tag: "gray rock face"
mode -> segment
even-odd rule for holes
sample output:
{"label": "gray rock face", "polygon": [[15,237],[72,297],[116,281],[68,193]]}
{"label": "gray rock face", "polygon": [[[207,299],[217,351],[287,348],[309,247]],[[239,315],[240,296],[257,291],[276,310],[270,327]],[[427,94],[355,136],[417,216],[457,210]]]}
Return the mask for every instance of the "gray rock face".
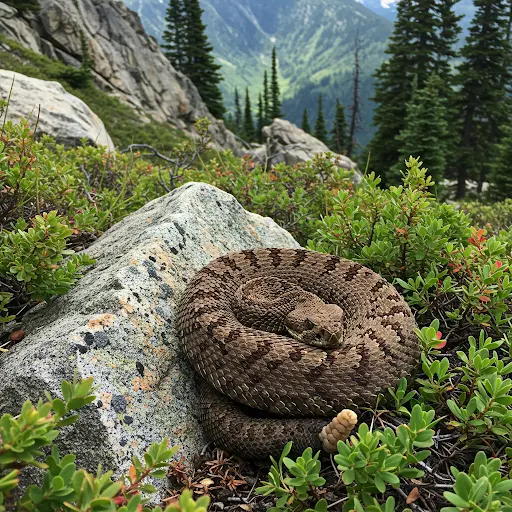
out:
{"label": "gray rock face", "polygon": [[[169,122],[193,135],[192,125],[198,117],[208,117],[212,123],[211,130],[216,147],[238,151],[239,146],[232,133],[227,130],[222,122],[214,119],[201,99],[197,89],[187,77],[174,69],[160,49],[156,41],[145,33],[138,15],[120,2],[112,0],[40,0],[41,10],[37,16],[28,17],[25,21],[18,17],[0,16],[0,33],[52,58],[57,58],[71,65],[79,66],[82,56],[81,33],[85,37],[93,66],[94,77],[98,85],[134,108],[143,116],[149,116],[158,121]],[[10,8],[0,2],[0,13]]]}
{"label": "gray rock face", "polygon": [[61,434],[59,443],[63,451],[77,452],[77,462],[94,471],[98,463],[117,471],[126,470],[134,453],[139,454],[152,442],[168,436],[173,444],[181,446],[180,453],[189,459],[200,451],[205,442],[195,416],[197,397],[192,374],[173,331],[175,306],[188,280],[210,260],[233,250],[257,247],[299,247],[292,237],[270,219],[246,212],[231,195],[204,183],[189,183],[169,194],[151,202],[113,227],[86,251],[98,261],[68,294],[58,299],[51,305],[29,314],[25,324],[26,337],[9,352],[0,356],[0,413],[16,413],[27,398],[36,399],[46,390],[60,396],[60,379],[71,379],[76,368],[80,377],[94,376],[98,400],[83,410],[79,422]]}
{"label": "gray rock face", "polygon": [[[311,160],[315,154],[330,152],[329,148],[322,142],[286,120],[280,119],[274,119],[273,123],[269,126],[263,128],[263,134],[267,141],[266,146],[267,153],[266,157],[271,165],[283,162],[289,165],[293,165]],[[336,161],[341,168],[355,170],[358,165],[347,157],[342,155],[336,155]],[[262,158],[261,148],[255,156]],[[356,172],[356,181],[360,181],[360,174]]]}
{"label": "gray rock face", "polygon": [[67,92],[60,83],[41,80],[4,70],[0,70],[0,99],[8,99],[12,85],[12,91],[7,112],[7,119],[16,122],[21,118],[30,119],[30,126],[35,127],[40,105],[39,118],[37,122],[37,135],[44,133],[55,138],[57,142],[69,146],[81,145],[81,138],[86,138],[90,144],[105,146],[110,150],[114,150],[114,145],[101,120],[82,100]]}

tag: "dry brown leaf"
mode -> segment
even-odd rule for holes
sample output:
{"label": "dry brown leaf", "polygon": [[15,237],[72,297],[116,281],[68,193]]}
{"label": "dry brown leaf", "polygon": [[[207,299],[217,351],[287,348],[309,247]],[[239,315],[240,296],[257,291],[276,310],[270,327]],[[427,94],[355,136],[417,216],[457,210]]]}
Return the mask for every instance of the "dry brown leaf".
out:
{"label": "dry brown leaf", "polygon": [[413,503],[414,502],[420,497],[420,493],[418,487],[414,487],[409,494],[406,500],[406,504],[408,505]]}

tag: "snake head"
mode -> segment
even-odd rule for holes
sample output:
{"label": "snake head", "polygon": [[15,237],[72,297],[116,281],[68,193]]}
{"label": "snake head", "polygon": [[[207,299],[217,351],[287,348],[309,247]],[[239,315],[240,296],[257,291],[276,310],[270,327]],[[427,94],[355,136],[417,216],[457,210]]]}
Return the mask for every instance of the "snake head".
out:
{"label": "snake head", "polygon": [[288,315],[286,321],[286,327],[291,336],[298,340],[310,345],[326,349],[333,349],[341,346],[344,330],[344,312],[338,305],[332,304],[323,304],[308,311],[299,307]]}

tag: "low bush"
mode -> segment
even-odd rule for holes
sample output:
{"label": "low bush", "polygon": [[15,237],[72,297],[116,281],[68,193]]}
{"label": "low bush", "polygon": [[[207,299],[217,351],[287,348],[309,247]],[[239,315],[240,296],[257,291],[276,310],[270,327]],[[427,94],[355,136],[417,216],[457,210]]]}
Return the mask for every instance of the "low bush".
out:
{"label": "low bush", "polygon": [[[47,393],[47,402],[39,401],[35,406],[29,401],[25,402],[18,417],[5,413],[0,419],[0,512],[15,510],[20,512],[53,511],[91,512],[108,511],[133,512],[152,510],[156,512],[206,512],[209,500],[205,495],[194,502],[191,491],[185,491],[176,503],[167,506],[164,511],[159,507],[142,507],[151,500],[143,495],[153,495],[157,490],[145,480],[149,478],[162,479],[166,477],[169,461],[177,451],[177,447],[168,448],[168,440],[164,439],[161,443],[153,443],[145,453],[142,461],[134,455],[128,474],[116,481],[112,480],[112,471],[103,472],[100,465],[95,475],[76,467],[74,454],[68,454],[62,457],[54,443],[61,429],[76,422],[78,415],[70,413],[96,400],[92,393],[93,378],[89,378],[79,382],[75,378],[74,382],[62,381],[62,398],[53,398]],[[41,485],[29,485],[20,499],[14,500],[13,493],[19,485],[20,474],[29,465],[45,470]],[[51,447],[51,454],[42,461],[44,447]]]}
{"label": "low bush", "polygon": [[460,205],[460,209],[466,213],[470,218],[473,225],[480,226],[485,229],[491,235],[498,235],[501,230],[509,230],[512,226],[512,199],[505,199],[504,201],[494,203],[491,205],[478,202],[465,202]]}
{"label": "low bush", "polygon": [[408,162],[402,185],[385,189],[378,188],[380,180],[372,174],[366,176],[358,190],[341,190],[335,199],[331,211],[323,218],[321,227],[309,242],[309,248],[343,256],[368,266],[395,284],[415,311],[420,322],[424,325],[438,317],[446,326],[446,337],[467,338],[468,333],[477,332],[482,326],[498,338],[511,320],[511,303],[512,284],[509,273],[511,258],[511,234],[505,231],[488,237],[485,230],[473,228],[469,216],[450,205],[438,203],[429,191],[433,183],[419,160],[411,158]]}
{"label": "low bush", "polygon": [[154,178],[152,165],[135,155],[108,153],[104,149],[85,146],[70,150],[55,144],[47,136],[36,142],[26,122],[16,123],[6,122],[0,134],[0,281],[1,305],[0,317],[5,322],[11,315],[5,311],[8,300],[11,314],[25,308],[29,301],[47,300],[66,291],[79,277],[84,266],[93,262],[85,255],[73,255],[73,248],[81,248],[114,223],[165,191]]}
{"label": "low bush", "polygon": [[222,154],[197,169],[191,169],[184,178],[189,181],[204,181],[218,187],[235,196],[244,208],[264,216],[269,216],[294,236],[301,244],[305,244],[321,225],[321,218],[328,212],[334,196],[340,190],[349,191],[353,190],[352,177],[354,172],[340,169],[329,155],[316,155],[310,161],[292,166],[288,166],[283,163],[268,169],[249,158],[241,159],[229,154]]}
{"label": "low bush", "polygon": [[[92,260],[72,251],[83,248],[114,223],[156,197],[189,181],[204,181],[233,194],[247,210],[270,216],[310,248],[349,258],[372,268],[397,286],[414,311],[420,327],[417,332],[422,348],[421,368],[409,381],[402,379],[367,415],[356,434],[339,446],[334,461],[337,479],[334,487],[344,510],[390,511],[412,504],[420,495],[448,511],[511,510],[512,411],[511,278],[512,231],[507,229],[508,201],[488,207],[472,204],[457,206],[438,203],[430,192],[432,182],[418,159],[409,159],[402,186],[381,189],[377,177],[368,173],[359,187],[353,187],[351,173],[339,169],[328,156],[317,156],[309,162],[292,167],[282,164],[268,170],[248,158],[240,159],[227,152],[208,151],[207,121],[198,122],[199,142],[175,147],[170,157],[156,158],[152,148],[137,146],[122,154],[88,146],[66,149],[45,136],[37,142],[26,123],[5,123],[0,133],[0,322],[7,322],[31,304],[66,292]],[[55,448],[43,464],[39,448],[50,445],[60,427],[71,421],[70,411],[89,400],[92,382],[63,384],[63,400],[49,398],[47,403],[25,404],[19,418],[6,415],[0,420],[0,493],[4,502],[18,483],[19,470],[27,464],[49,466],[41,487],[30,487],[18,504],[19,510],[140,510],[141,492],[152,491],[140,478],[151,472],[161,476],[170,452],[165,443],[153,446],[144,464],[134,459],[132,471],[119,486],[108,473],[92,475],[76,468],[72,454],[62,457]],[[319,457],[307,449],[296,461],[288,457],[289,444],[278,461],[273,460],[269,477],[258,492],[276,499],[274,510],[308,510],[322,512],[333,505]],[[204,510],[208,500],[194,502],[192,494],[185,492],[171,510]]]}

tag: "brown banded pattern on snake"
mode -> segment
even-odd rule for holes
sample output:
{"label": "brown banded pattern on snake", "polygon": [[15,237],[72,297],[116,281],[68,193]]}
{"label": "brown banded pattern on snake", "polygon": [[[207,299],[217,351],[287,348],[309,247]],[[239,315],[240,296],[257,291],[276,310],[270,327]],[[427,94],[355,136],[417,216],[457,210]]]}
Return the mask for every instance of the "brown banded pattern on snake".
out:
{"label": "brown banded pattern on snake", "polygon": [[[416,326],[411,310],[392,285],[371,270],[359,264],[330,255],[299,249],[254,249],[230,253],[209,263],[189,283],[178,308],[177,327],[187,356],[198,373],[209,385],[203,386],[200,420],[208,436],[220,447],[247,458],[259,458],[278,453],[288,440],[293,440],[297,450],[310,446],[319,448],[318,434],[325,423],[342,409],[374,404],[377,394],[411,372],[419,360],[419,346],[414,330]],[[258,305],[258,299],[250,301],[253,283],[258,288],[272,288],[265,298],[276,303],[271,307]],[[296,289],[312,294],[313,308],[304,300],[291,298]],[[282,320],[280,309],[293,302],[289,320]],[[292,294],[280,300],[279,287]],[[301,330],[307,344],[293,337]],[[324,317],[328,317],[328,325],[321,327]]]}

